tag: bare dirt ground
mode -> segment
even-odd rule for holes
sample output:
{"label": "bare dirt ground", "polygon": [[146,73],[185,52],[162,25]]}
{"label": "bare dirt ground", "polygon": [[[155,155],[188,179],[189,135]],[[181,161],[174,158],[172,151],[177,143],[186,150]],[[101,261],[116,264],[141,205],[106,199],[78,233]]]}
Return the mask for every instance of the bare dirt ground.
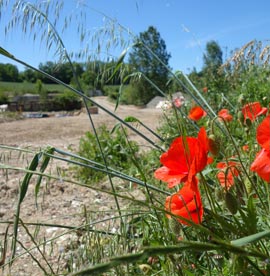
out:
{"label": "bare dirt ground", "polygon": [[[41,191],[36,206],[34,192],[35,182],[34,177],[22,204],[20,217],[24,223],[42,222],[51,224],[72,225],[82,225],[85,219],[82,215],[82,209],[86,208],[89,213],[99,211],[102,218],[110,218],[111,210],[115,208],[115,203],[109,195],[58,180],[43,180]],[[80,138],[84,135],[86,131],[91,131],[90,121],[85,111],[75,112],[72,117],[62,113],[47,118],[31,119],[26,119],[9,122],[0,123],[0,144],[4,145],[37,150],[49,145],[66,150],[70,147],[78,148]],[[22,172],[11,170],[0,170],[0,262],[3,254],[4,237],[8,221],[13,222],[18,196],[19,184],[23,177]],[[16,255],[23,254],[17,258],[11,267],[6,266],[0,271],[0,275],[45,275],[42,270],[29,254],[24,254],[25,250],[32,248],[34,244],[29,235],[22,226],[19,226],[18,240],[22,242],[25,248],[18,244]],[[162,111],[158,109],[145,108],[141,109],[134,106],[119,106],[115,114],[122,118],[129,116],[135,117],[154,130],[159,126]],[[73,240],[78,238],[74,231],[57,239],[52,252],[50,245],[41,248],[56,275],[57,266],[62,269],[66,266],[65,258],[57,259],[60,254],[64,254],[68,244]],[[6,149],[0,149],[0,164],[9,164],[13,166],[24,167],[31,159],[31,154],[24,154]],[[40,242],[57,236],[68,230],[51,226],[41,227],[36,239]],[[105,123],[110,129],[117,121],[100,109],[98,114],[93,114],[92,117],[95,127]],[[114,104],[108,101],[106,97],[96,97],[95,101],[113,112]],[[55,168],[59,166],[62,171],[68,170],[67,164],[52,164],[48,169],[50,174],[56,174]],[[36,249],[31,252],[40,262],[47,272],[52,273]],[[12,229],[12,223],[8,232],[8,241],[6,263],[10,256]],[[148,146],[144,140],[131,132],[129,136],[143,146]],[[130,190],[134,197],[143,199],[143,194],[136,190]],[[156,138],[140,126],[140,131],[146,134],[152,141]],[[27,226],[32,235],[36,229],[32,226]],[[103,185],[105,189],[108,184],[104,181]],[[127,184],[122,183],[120,189]]]}
{"label": "bare dirt ground", "polygon": [[[74,112],[74,116],[64,116],[65,112],[58,114],[63,116],[45,118],[35,119],[27,119],[4,123],[1,124],[0,135],[0,144],[9,145],[14,145],[24,147],[28,146],[35,147],[44,147],[44,145],[49,144],[56,147],[65,148],[71,144],[77,144],[79,140],[86,131],[91,131],[91,125],[88,117],[85,111],[76,116],[79,112]],[[115,112],[116,115],[123,119],[128,116],[134,116],[151,128],[154,129],[158,126],[159,122],[158,117],[161,113],[161,109],[149,108],[140,108],[133,106],[126,106],[120,105]],[[93,114],[92,118],[96,126],[101,124],[105,124],[109,127],[114,125],[117,121],[100,108],[98,114]],[[106,97],[95,97],[94,100],[114,113],[114,103],[109,102]]]}

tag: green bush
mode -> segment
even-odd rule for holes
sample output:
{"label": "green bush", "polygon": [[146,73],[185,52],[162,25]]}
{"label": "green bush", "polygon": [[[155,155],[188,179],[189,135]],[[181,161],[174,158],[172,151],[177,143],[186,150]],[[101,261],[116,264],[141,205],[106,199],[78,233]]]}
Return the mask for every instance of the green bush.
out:
{"label": "green bush", "polygon": [[62,93],[61,93],[54,98],[54,102],[59,108],[57,109],[65,110],[69,110],[80,109],[82,105],[80,97],[71,91],[66,91]]}
{"label": "green bush", "polygon": [[114,87],[110,86],[111,87],[107,87],[105,90],[105,95],[107,95],[110,99],[114,100],[114,101],[118,99],[119,93],[119,86]]}
{"label": "green bush", "polygon": [[[132,141],[128,141],[123,133],[123,128],[122,130],[118,128],[114,130],[114,132],[109,131],[105,125],[101,125],[97,130],[98,135],[101,147],[108,166],[117,170],[127,172],[132,166],[132,162],[131,158],[134,157],[134,153],[138,152],[139,147],[136,142]],[[95,135],[91,132],[87,132],[84,137],[81,138],[79,146],[78,155],[92,161],[102,164],[104,164],[102,155],[99,148]],[[76,173],[79,178],[87,182],[98,181],[102,179],[106,174],[95,169],[88,168],[83,166],[77,166],[76,169]],[[84,163],[89,164],[86,160]]]}
{"label": "green bush", "polygon": [[7,104],[9,101],[7,94],[4,92],[0,91],[0,104]]}
{"label": "green bush", "polygon": [[267,99],[265,103],[268,103],[270,99],[269,97],[270,85],[268,80],[269,76],[269,69],[267,68],[261,68],[254,66],[253,65],[248,71],[243,73],[239,82],[236,86],[238,91],[242,94],[243,94],[246,102],[261,101],[265,98]]}
{"label": "green bush", "polygon": [[121,102],[124,104],[131,104],[141,106],[145,104],[146,102],[144,101],[142,93],[139,87],[140,86],[129,85],[123,92],[121,98]]}
{"label": "green bush", "polygon": [[120,94],[120,99],[121,103],[126,104],[128,104],[128,102],[123,99],[123,95],[124,97],[126,93],[126,90],[128,90],[130,86],[128,85],[121,85],[123,86],[117,85],[106,85],[108,86],[104,86],[104,91],[103,89],[104,95],[104,96],[108,96],[112,101],[116,101],[119,97]]}

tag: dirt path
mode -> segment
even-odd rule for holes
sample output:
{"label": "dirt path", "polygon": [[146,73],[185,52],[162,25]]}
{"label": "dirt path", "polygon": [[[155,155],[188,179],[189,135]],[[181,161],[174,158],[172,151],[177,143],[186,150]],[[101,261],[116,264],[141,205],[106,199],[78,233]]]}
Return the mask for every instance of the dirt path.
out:
{"label": "dirt path", "polygon": [[[0,124],[0,144],[18,146],[23,147],[27,146],[36,147],[42,147],[45,145],[51,145],[62,148],[66,148],[71,144],[77,144],[86,131],[91,131],[92,128],[87,115],[85,111],[76,116],[63,116],[34,119],[27,119]],[[141,109],[134,106],[119,106],[115,114],[123,119],[128,116],[134,116],[151,128],[154,129],[158,126],[159,122],[158,118],[162,112],[158,109]],[[105,124],[109,127],[114,125],[117,121],[100,108],[98,113],[91,116],[96,126],[103,124]],[[113,112],[115,105],[108,101],[106,97],[96,97],[95,101]]]}
{"label": "dirt path", "polygon": [[[60,181],[46,180],[42,182],[40,195],[37,200],[38,208],[36,206],[34,192],[35,178],[33,178],[21,208],[20,218],[25,222],[44,222],[52,224],[71,225],[79,225],[83,224],[82,208],[86,208],[89,213],[98,211],[100,216],[104,218],[111,216],[111,212],[115,207],[114,201],[109,195]],[[66,150],[70,146],[77,147],[80,139],[86,131],[92,130],[89,119],[85,111],[75,116],[61,116],[36,119],[27,119],[0,124],[0,144],[10,146],[37,149],[49,145]],[[4,222],[13,220],[17,202],[19,184],[23,177],[21,172],[0,170],[0,250],[3,245],[6,226]],[[120,117],[134,116],[152,129],[157,129],[162,111],[157,109],[142,109],[132,106],[119,106],[116,114]],[[44,253],[53,268],[65,268],[65,257],[58,264],[58,255],[63,253],[71,242],[79,238],[74,231],[58,239],[52,252],[50,246],[45,247]],[[0,271],[0,275],[44,275],[42,271],[27,253],[16,260],[10,270],[6,266],[4,271]],[[21,167],[31,160],[31,156],[0,150],[0,163],[10,164]],[[61,234],[67,230],[49,226],[41,228],[36,239],[41,242]],[[104,123],[109,127],[114,125],[117,121],[100,109],[98,114],[91,115],[96,127]],[[32,247],[33,243],[24,228],[20,226],[18,238],[28,249]],[[115,105],[107,101],[107,97],[98,97],[94,99],[100,104],[113,111]],[[48,267],[42,260],[40,253],[35,250],[34,255],[49,272]],[[142,145],[146,145],[145,141],[131,132],[130,136]],[[156,139],[140,126],[140,131],[144,132],[151,140]],[[137,190],[133,190],[134,197],[139,198],[144,196]],[[7,261],[10,255],[11,238],[8,240]],[[48,168],[49,173],[55,174],[55,164]],[[24,253],[24,249],[18,245],[17,254]],[[32,235],[35,231],[35,227],[27,226]],[[68,168],[64,164],[60,170],[64,171]],[[12,227],[10,227],[8,237],[12,236]],[[102,187],[107,188],[109,183],[104,182]],[[121,187],[125,187],[126,183],[121,183]]]}

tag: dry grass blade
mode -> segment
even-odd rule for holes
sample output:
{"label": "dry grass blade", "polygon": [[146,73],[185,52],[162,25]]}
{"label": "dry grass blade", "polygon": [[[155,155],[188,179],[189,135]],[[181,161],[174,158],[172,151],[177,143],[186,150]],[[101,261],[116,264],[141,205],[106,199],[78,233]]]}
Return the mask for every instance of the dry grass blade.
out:
{"label": "dry grass blade", "polygon": [[6,256],[7,250],[8,234],[8,232],[10,224],[8,224],[8,227],[7,225],[4,237],[4,245],[2,251],[0,262],[0,267],[4,265],[5,265]]}

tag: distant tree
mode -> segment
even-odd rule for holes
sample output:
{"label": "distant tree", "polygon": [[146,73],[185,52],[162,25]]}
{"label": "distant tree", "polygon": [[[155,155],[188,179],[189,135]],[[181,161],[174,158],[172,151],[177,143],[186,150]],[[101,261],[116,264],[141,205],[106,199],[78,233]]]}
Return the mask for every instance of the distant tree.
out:
{"label": "distant tree", "polygon": [[19,78],[17,77],[19,77],[19,73],[18,68],[14,65],[10,64],[6,64],[6,74],[8,78],[7,82],[8,81],[10,81],[17,82]]}
{"label": "distant tree", "polygon": [[120,84],[114,82],[115,78],[111,78],[111,72],[110,68],[112,67],[111,62],[96,61],[94,62],[89,62],[85,64],[85,69],[81,76],[82,81],[87,85],[88,89],[95,89],[102,90],[102,92],[104,88],[104,84],[109,85]]}
{"label": "distant tree", "polygon": [[[41,70],[53,76],[54,76],[55,70],[55,63],[51,61],[47,61],[46,63],[40,63],[38,67]],[[44,83],[53,83],[53,81],[41,74],[37,77]]]}
{"label": "distant tree", "polygon": [[0,81],[4,81],[5,77],[6,79],[5,65],[5,64],[0,63]]}
{"label": "distant tree", "polygon": [[82,73],[82,79],[85,84],[90,88],[93,88],[95,85],[96,79],[97,77],[95,72],[91,70],[88,70]]}
{"label": "distant tree", "polygon": [[19,73],[18,69],[15,65],[7,63],[8,64],[2,64],[1,62],[0,67],[0,81],[15,82],[19,81]]}
{"label": "distant tree", "polygon": [[214,71],[216,72],[222,64],[223,62],[223,53],[219,45],[216,41],[209,41],[206,45],[206,52],[203,57],[204,64],[203,68],[209,70]]}
{"label": "distant tree", "polygon": [[84,71],[84,67],[83,64],[75,62],[74,61],[73,65],[75,72],[75,74],[79,77],[81,77]]}
{"label": "distant tree", "polygon": [[36,82],[37,78],[37,75],[35,71],[31,69],[27,68],[21,73],[20,72],[20,76],[22,80],[28,82],[32,83]]}
{"label": "distant tree", "polygon": [[188,75],[189,78],[192,82],[197,88],[202,88],[204,86],[203,79],[203,75],[202,71],[199,71],[199,73],[195,67],[193,67],[191,72]]}
{"label": "distant tree", "polygon": [[55,64],[53,74],[53,76],[62,81],[68,84],[70,84],[73,77],[73,73],[71,65],[68,63],[57,63],[59,64]]}
{"label": "distant tree", "polygon": [[223,63],[223,54],[221,48],[217,42],[215,41],[209,41],[206,45],[206,51],[203,57],[203,61],[204,61],[202,72],[204,79],[204,86],[208,87],[208,89],[214,93],[216,93],[225,92],[226,88],[226,84],[224,72],[220,70]]}
{"label": "distant tree", "polygon": [[[149,79],[164,92],[166,91],[166,84],[168,80],[168,69],[164,66],[168,66],[169,60],[171,56],[167,51],[165,41],[161,38],[160,34],[154,26],[150,26],[147,31],[140,33],[138,38],[135,41],[135,45],[129,57],[129,63],[131,70],[143,73]],[[143,104],[145,104],[151,99],[155,96],[160,94],[148,81],[142,78],[133,82],[134,92],[138,94],[138,100]],[[154,56],[155,54],[163,63],[163,64]]]}
{"label": "distant tree", "polygon": [[[43,71],[68,84],[70,84],[73,78],[75,73],[77,77],[81,76],[84,70],[82,64],[78,63],[73,63],[74,73],[73,72],[72,67],[69,62],[61,63],[56,63],[51,61],[47,61],[49,62],[39,64],[39,69]],[[37,77],[42,80],[45,83],[49,83],[53,82],[51,80],[40,75],[40,76]]]}

